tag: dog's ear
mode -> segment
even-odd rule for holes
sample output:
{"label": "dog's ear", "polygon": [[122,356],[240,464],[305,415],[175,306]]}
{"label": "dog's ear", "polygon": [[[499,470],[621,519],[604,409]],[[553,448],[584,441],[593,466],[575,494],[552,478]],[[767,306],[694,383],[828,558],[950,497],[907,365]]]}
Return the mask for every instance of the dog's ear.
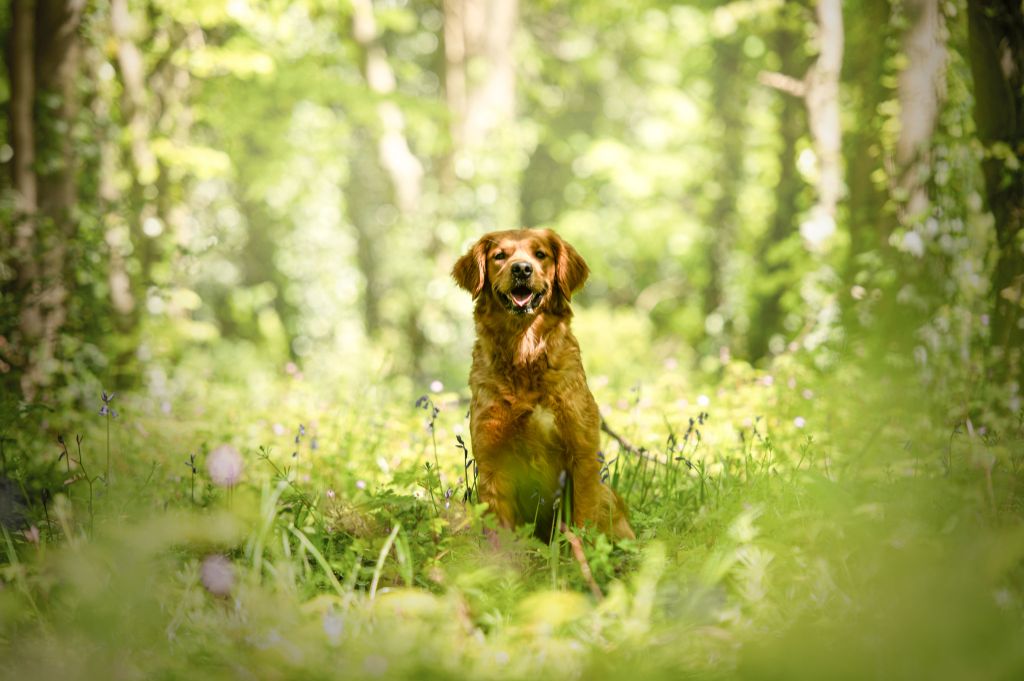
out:
{"label": "dog's ear", "polygon": [[568,243],[556,235],[552,235],[556,245],[556,282],[562,294],[566,300],[570,300],[572,295],[582,287],[589,275],[589,268],[580,254]]}
{"label": "dog's ear", "polygon": [[470,250],[458,259],[453,267],[451,274],[456,283],[461,287],[471,293],[474,298],[478,296],[483,288],[486,277],[486,241],[482,239],[472,246]]}

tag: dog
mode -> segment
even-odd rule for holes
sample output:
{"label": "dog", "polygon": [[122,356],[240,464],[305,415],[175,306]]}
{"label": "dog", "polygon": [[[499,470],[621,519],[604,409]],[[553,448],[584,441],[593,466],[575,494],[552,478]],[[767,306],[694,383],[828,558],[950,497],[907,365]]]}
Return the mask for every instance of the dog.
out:
{"label": "dog", "polygon": [[469,381],[471,390],[470,431],[474,456],[478,467],[478,495],[503,528],[532,523],[536,537],[550,542],[562,514],[578,527],[593,526],[613,538],[635,538],[624,501],[600,480],[599,442],[600,414],[587,384],[578,342],[571,331],[571,296],[584,285],[590,270],[577,250],[549,229],[523,229],[492,232],[481,237],[455,264],[451,274],[456,283],[473,295],[476,336]]}

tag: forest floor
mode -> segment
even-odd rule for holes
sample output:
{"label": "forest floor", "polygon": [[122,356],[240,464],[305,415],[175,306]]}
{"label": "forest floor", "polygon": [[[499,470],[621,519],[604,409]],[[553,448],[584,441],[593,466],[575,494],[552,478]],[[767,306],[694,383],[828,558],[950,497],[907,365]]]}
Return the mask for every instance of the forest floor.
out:
{"label": "forest floor", "polygon": [[779,363],[771,375],[731,366],[716,386],[695,387],[676,367],[665,367],[648,386],[621,389],[599,375],[590,381],[608,422],[646,455],[624,452],[613,439],[603,441],[609,482],[627,498],[638,539],[616,544],[584,532],[583,547],[603,597],[592,594],[564,537],[546,545],[521,534],[503,536],[497,551],[484,537],[482,509],[467,491],[473,481],[465,399],[437,384],[424,400],[407,383],[365,385],[348,396],[292,369],[225,383],[213,374],[191,381],[171,397],[153,390],[102,397],[99,386],[83,388],[67,409],[10,409],[3,421],[3,529],[0,565],[0,679],[298,678],[759,678],[1024,679],[1024,531],[1020,473],[1024,435],[1019,422],[1000,429],[940,415],[914,391],[851,370],[816,379],[797,364]]}

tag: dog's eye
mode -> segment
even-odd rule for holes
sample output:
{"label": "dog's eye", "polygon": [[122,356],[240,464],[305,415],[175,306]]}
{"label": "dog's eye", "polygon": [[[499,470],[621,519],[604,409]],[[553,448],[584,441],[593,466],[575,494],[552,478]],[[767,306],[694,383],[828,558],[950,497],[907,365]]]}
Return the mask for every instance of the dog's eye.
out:
{"label": "dog's eye", "polygon": [[539,250],[535,252],[535,256],[538,260],[542,260],[548,256],[545,252]]}
{"label": "dog's eye", "polygon": [[508,257],[507,256],[504,252],[498,252],[493,256],[494,260],[499,261],[504,260]]}

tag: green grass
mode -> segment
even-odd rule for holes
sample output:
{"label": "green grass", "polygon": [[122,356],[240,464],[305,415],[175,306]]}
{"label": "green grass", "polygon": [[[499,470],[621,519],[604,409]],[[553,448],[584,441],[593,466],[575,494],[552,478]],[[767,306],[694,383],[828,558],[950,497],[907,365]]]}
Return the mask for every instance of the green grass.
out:
{"label": "green grass", "polygon": [[[115,396],[118,419],[101,416],[98,389],[59,411],[10,409],[3,425],[6,499],[25,502],[13,510],[0,549],[0,678],[494,678],[1011,679],[1024,677],[1024,545],[1019,472],[1024,437],[1016,420],[980,433],[974,422],[936,418],[935,401],[852,372],[825,380],[781,365],[772,377],[733,367],[718,385],[697,389],[678,371],[665,371],[648,387],[618,391],[606,380],[591,380],[610,424],[648,456],[637,457],[604,440],[608,479],[628,499],[638,540],[613,545],[602,536],[584,532],[586,556],[605,597],[593,598],[564,539],[543,546],[524,530],[495,550],[482,534],[489,520],[473,498],[458,434],[468,443],[466,408],[455,393],[433,394],[425,405],[400,385],[378,384],[343,397],[313,380],[270,380],[258,393],[211,379],[178,395],[169,412],[144,392]],[[233,487],[214,485],[208,470],[209,453],[226,443],[240,452],[245,468]],[[71,450],[71,462],[61,457],[58,432]],[[105,476],[109,426],[110,477]]]}

